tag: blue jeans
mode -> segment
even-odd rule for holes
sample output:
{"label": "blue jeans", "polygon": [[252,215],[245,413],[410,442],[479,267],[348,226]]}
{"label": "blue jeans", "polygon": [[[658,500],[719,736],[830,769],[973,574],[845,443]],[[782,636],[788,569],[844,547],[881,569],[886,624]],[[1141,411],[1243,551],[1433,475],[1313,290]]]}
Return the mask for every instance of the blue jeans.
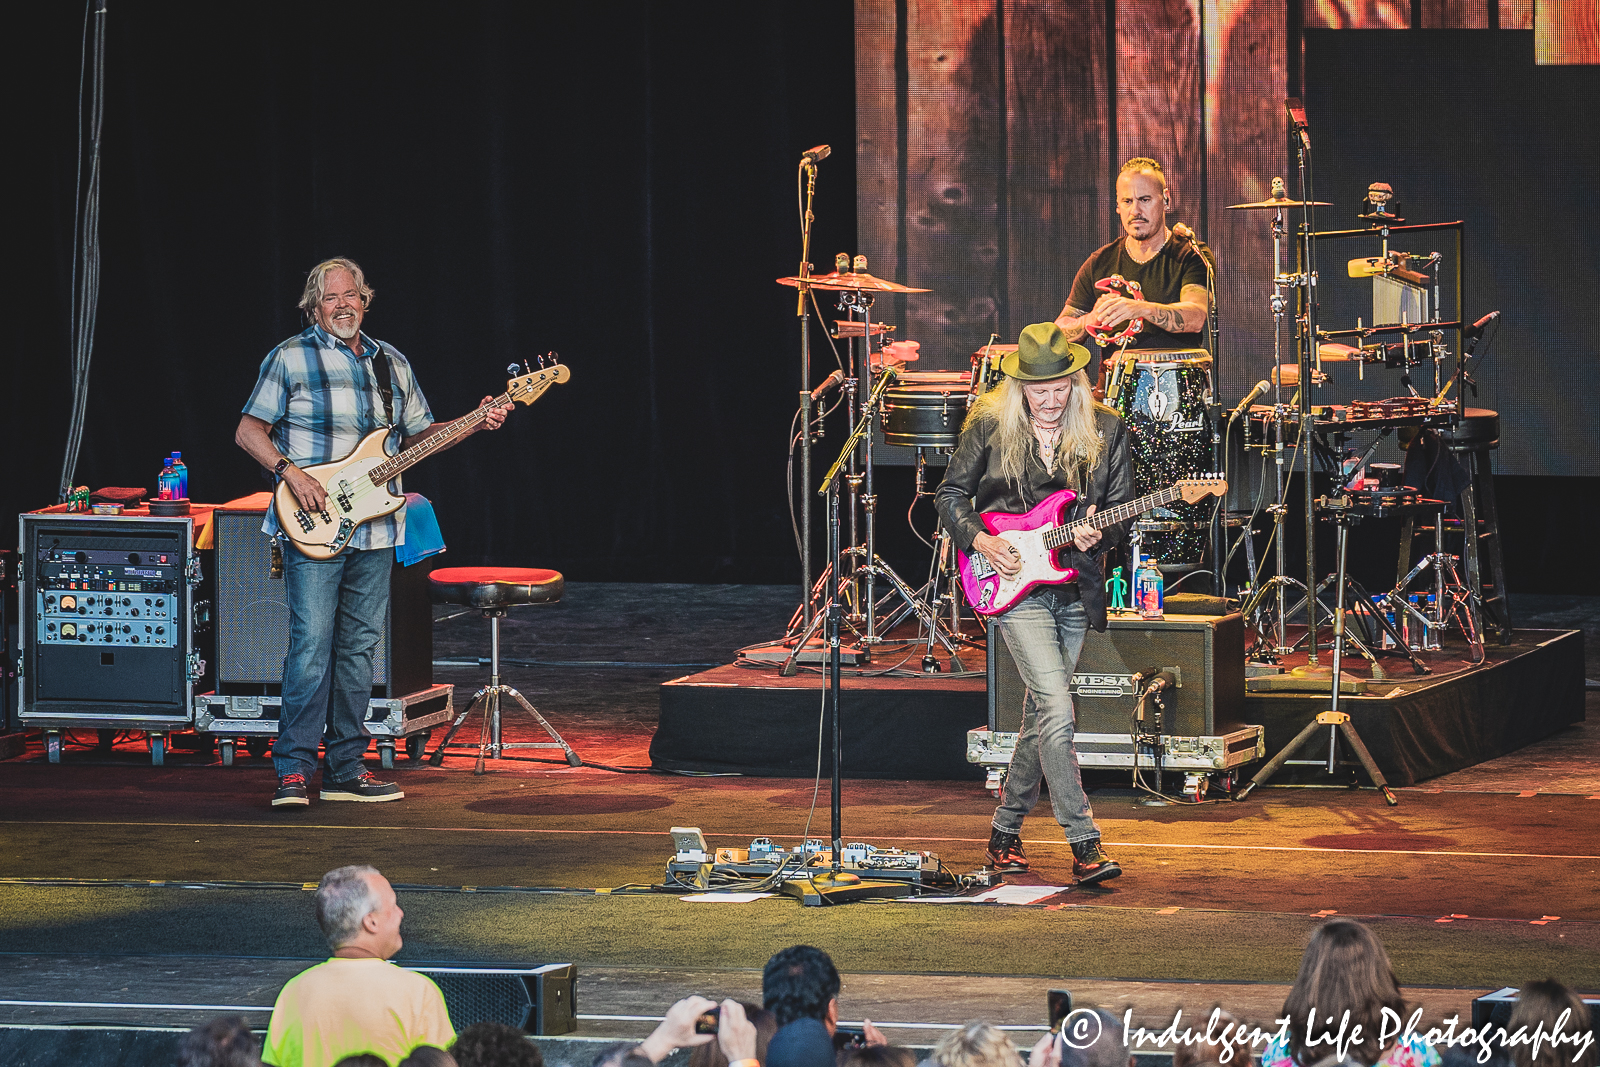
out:
{"label": "blue jeans", "polygon": [[290,620],[290,641],[284,669],[279,732],[272,751],[277,775],[300,773],[310,780],[316,770],[319,741],[325,743],[326,780],[345,782],[364,772],[363,757],[370,740],[362,731],[371,698],[374,650],[381,636],[390,596],[390,576],[395,557],[393,548],[359,550],[347,548],[329,561],[313,561],[288,544],[282,552]]}
{"label": "blue jeans", "polygon": [[1048,781],[1053,814],[1064,830],[1068,842],[1073,844],[1100,837],[1083,786],[1074,746],[1075,712],[1068,686],[1089,627],[1086,609],[1079,599],[1063,604],[1053,587],[1032,593],[996,620],[1026,690],[1022,727],[993,822],[994,829],[1019,834],[1025,817],[1038,802],[1042,782]]}

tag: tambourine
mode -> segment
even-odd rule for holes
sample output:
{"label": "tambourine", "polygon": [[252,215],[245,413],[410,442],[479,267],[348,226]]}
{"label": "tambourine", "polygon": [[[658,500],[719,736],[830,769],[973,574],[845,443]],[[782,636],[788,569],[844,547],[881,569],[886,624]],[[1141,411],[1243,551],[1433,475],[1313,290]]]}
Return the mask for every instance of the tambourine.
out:
{"label": "tambourine", "polygon": [[[1112,347],[1125,344],[1141,331],[1144,325],[1143,318],[1134,318],[1125,323],[1118,332],[1094,326],[1086,327],[1087,332],[1094,341],[1103,347]],[[1118,273],[1094,283],[1094,288],[1109,293],[1114,292],[1131,300],[1143,300],[1142,289],[1139,282],[1126,279]]]}

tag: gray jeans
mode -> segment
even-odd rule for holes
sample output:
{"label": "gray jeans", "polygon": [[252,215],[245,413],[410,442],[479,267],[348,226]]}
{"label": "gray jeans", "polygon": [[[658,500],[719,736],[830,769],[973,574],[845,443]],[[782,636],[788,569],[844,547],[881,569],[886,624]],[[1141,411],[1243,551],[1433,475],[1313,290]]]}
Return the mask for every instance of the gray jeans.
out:
{"label": "gray jeans", "polygon": [[993,820],[994,829],[1019,834],[1024,820],[1038,802],[1042,782],[1048,781],[1053,814],[1063,828],[1068,842],[1073,844],[1100,837],[1082,782],[1074,746],[1075,712],[1068,686],[1088,629],[1088,616],[1081,600],[1063,604],[1052,587],[1027,596],[997,620],[996,625],[1007,646],[1026,689],[1021,731]]}

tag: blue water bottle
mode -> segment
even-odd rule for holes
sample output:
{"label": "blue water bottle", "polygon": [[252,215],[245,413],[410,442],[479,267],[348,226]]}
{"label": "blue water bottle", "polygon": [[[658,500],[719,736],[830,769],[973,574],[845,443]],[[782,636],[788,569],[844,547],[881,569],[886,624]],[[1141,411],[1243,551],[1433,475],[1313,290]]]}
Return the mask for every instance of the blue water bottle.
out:
{"label": "blue water bottle", "polygon": [[170,456],[163,459],[163,468],[158,477],[158,499],[165,500],[177,499],[179,495],[179,475],[172,465]]}
{"label": "blue water bottle", "polygon": [[1164,580],[1157,564],[1151,556],[1144,556],[1135,575],[1134,588],[1134,603],[1140,617],[1148,619],[1159,619],[1163,617],[1164,607]]}
{"label": "blue water bottle", "polygon": [[171,454],[170,465],[177,475],[178,479],[175,496],[176,499],[188,499],[187,476],[187,468],[182,459],[181,452],[176,451]]}

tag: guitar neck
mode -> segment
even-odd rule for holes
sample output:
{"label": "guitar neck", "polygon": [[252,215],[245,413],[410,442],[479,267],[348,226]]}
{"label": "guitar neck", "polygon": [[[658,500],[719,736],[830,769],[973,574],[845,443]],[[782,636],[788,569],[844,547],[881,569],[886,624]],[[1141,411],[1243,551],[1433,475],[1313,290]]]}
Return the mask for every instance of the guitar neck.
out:
{"label": "guitar neck", "polygon": [[486,417],[488,410],[495,407],[504,408],[513,402],[509,394],[502,394],[464,416],[444,426],[441,430],[371,469],[369,476],[374,484],[382,486],[422,459],[453,444],[473,432]]}
{"label": "guitar neck", "polygon": [[1099,530],[1114,524],[1132,519],[1155,507],[1160,507],[1177,499],[1182,495],[1179,486],[1173,486],[1095,514],[1081,522],[1055,528],[1043,536],[1046,546],[1052,549],[1061,547],[1073,541],[1071,530],[1083,526]]}

